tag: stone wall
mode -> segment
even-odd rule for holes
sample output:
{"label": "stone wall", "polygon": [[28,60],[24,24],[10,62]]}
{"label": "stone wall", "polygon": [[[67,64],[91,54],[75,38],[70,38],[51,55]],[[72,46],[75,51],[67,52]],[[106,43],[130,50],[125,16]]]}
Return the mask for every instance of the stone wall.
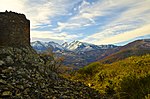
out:
{"label": "stone wall", "polygon": [[26,18],[24,14],[20,14],[13,12],[9,12],[5,11],[7,12],[0,12],[0,46],[10,46],[15,47],[26,46],[30,46],[30,21],[27,19]]}

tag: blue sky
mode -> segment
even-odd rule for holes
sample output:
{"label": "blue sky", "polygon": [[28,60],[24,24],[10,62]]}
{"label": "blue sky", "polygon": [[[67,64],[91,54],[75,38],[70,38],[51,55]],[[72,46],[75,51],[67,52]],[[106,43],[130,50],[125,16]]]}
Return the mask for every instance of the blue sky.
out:
{"label": "blue sky", "polygon": [[139,39],[150,38],[150,0],[12,0],[0,0],[0,11],[3,12],[6,10],[10,11],[10,10],[15,12],[24,13],[29,20],[30,18],[31,24],[31,40],[34,41],[38,40],[41,41],[54,41],[58,43],[69,42],[75,40],[79,40],[79,41],[91,43],[99,45],[104,44],[114,44],[123,45],[134,40]]}

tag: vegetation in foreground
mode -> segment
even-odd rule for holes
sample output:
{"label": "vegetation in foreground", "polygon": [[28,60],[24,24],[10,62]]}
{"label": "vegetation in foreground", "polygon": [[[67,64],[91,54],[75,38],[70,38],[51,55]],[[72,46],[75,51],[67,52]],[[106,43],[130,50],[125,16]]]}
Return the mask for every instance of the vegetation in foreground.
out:
{"label": "vegetation in foreground", "polygon": [[76,81],[80,81],[83,82],[93,88],[97,90],[107,98],[111,98],[128,99],[149,99],[150,97],[150,54],[146,54],[148,55],[140,56],[133,56],[123,60],[109,64],[101,64],[100,62],[96,62],[84,67],[76,72],[72,73],[68,78]]}

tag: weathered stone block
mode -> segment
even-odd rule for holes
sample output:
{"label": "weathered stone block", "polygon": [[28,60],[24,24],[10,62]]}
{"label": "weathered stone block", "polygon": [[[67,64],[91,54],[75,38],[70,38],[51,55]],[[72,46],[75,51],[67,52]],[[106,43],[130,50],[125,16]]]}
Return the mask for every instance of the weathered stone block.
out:
{"label": "weathered stone block", "polygon": [[26,18],[24,14],[20,14],[13,12],[0,12],[0,46],[10,46],[15,47],[26,46],[30,46],[30,21],[27,19]]}

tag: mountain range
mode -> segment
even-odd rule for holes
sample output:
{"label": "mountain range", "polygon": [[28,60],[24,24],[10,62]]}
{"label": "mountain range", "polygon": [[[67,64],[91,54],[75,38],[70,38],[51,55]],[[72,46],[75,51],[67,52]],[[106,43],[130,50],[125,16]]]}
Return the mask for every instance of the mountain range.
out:
{"label": "mountain range", "polygon": [[36,41],[31,43],[31,45],[36,51],[41,53],[42,52],[46,51],[46,50],[50,49],[57,55],[55,56],[63,57],[65,58],[64,63],[64,65],[70,66],[74,66],[78,68],[82,67],[89,64],[90,63],[97,61],[99,61],[103,63],[111,63],[120,60],[124,59],[131,56],[137,56],[144,55],[148,53],[150,53],[150,39],[141,39],[143,40],[138,40],[131,42],[130,43],[123,46],[107,45],[96,45],[82,42],[78,41],[74,41],[70,43],[68,43],[66,42],[61,45],[57,43],[53,42],[44,42]]}
{"label": "mountain range", "polygon": [[49,48],[54,52],[67,50],[62,46],[60,45],[59,44],[52,41],[51,42],[47,42],[35,41],[36,42],[31,42],[31,46],[38,52],[43,52],[49,49]]}
{"label": "mountain range", "polygon": [[74,41],[70,43],[66,42],[61,45],[52,41],[48,42],[34,41],[36,42],[32,42],[31,45],[37,52],[43,52],[48,49],[50,48],[54,53],[67,51],[78,52],[83,52],[95,50],[104,49],[108,49],[118,47],[114,45],[96,45],[82,42],[78,41]]}
{"label": "mountain range", "polygon": [[99,56],[103,55],[103,53],[107,52],[105,51],[111,50],[118,47],[119,46],[111,45],[112,44],[108,45],[96,45],[83,42],[78,41],[74,41],[70,43],[68,43],[66,42],[61,45],[57,43],[51,41],[49,42],[34,41],[36,42],[32,42],[31,45],[38,53],[42,53],[46,51],[50,50],[58,57],[63,57],[65,58],[64,63],[64,65],[71,66],[76,66],[78,68],[82,67],[92,62],[98,61],[96,60],[100,57]]}

